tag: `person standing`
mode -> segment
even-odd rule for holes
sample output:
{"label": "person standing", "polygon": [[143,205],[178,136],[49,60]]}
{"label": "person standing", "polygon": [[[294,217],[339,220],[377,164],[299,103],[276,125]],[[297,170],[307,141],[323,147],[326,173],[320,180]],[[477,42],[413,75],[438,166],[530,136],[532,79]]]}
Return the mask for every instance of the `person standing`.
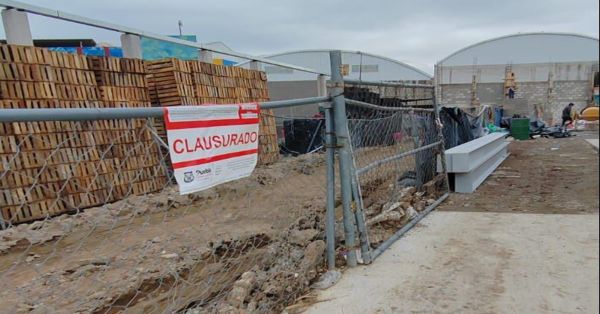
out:
{"label": "person standing", "polygon": [[513,87],[512,86],[508,88],[508,98],[510,99],[514,99],[515,97],[515,91]]}
{"label": "person standing", "polygon": [[562,125],[560,126],[565,126],[567,122],[573,122],[572,113],[572,109],[574,105],[573,103],[570,103],[563,109],[562,114]]}

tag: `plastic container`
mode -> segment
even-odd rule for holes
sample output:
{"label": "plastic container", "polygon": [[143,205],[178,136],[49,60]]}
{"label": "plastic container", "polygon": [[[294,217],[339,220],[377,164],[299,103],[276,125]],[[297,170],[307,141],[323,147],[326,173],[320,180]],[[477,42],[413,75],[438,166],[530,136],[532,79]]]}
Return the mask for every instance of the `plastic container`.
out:
{"label": "plastic container", "polygon": [[511,121],[511,125],[510,129],[511,135],[514,138],[518,140],[527,140],[531,137],[529,137],[530,133],[530,129],[529,125],[530,123],[530,119],[528,118],[513,118]]}

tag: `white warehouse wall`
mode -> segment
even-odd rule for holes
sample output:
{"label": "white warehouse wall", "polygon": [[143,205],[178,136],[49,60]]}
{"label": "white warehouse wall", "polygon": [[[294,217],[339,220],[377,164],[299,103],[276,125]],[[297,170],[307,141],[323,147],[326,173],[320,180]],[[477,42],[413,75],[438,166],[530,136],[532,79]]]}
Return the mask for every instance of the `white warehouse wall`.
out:
{"label": "white warehouse wall", "polygon": [[560,63],[576,61],[598,61],[599,42],[597,38],[577,34],[557,33],[520,33],[491,39],[477,43],[459,50],[438,62],[438,66],[488,65],[539,63]]}
{"label": "white warehouse wall", "polygon": [[[399,80],[424,81],[432,79],[432,75],[408,64],[385,57],[362,52],[346,51],[342,51],[342,63],[349,65],[349,75],[344,77],[348,79],[359,79],[371,81],[395,81]],[[329,74],[330,70],[329,50],[302,50],[282,53],[265,56],[265,58],[313,69]],[[317,75],[313,74],[264,64],[262,68],[267,74],[268,80],[272,82],[283,81],[302,81],[315,80]],[[362,75],[359,70],[362,63]]]}
{"label": "white warehouse wall", "polygon": [[[461,49],[445,58],[436,64],[435,71],[436,96],[439,103],[449,105],[468,106],[471,102],[473,74],[477,85],[476,95],[480,103],[510,107],[516,112],[531,112],[534,104],[541,105],[544,111],[544,119],[551,123],[559,119],[562,108],[569,102],[574,102],[578,111],[591,103],[593,74],[598,71],[599,40],[595,38],[575,34],[553,33],[528,33],[505,36],[484,41]],[[505,71],[509,65],[514,73],[517,85],[516,100],[507,100],[504,94]]]}

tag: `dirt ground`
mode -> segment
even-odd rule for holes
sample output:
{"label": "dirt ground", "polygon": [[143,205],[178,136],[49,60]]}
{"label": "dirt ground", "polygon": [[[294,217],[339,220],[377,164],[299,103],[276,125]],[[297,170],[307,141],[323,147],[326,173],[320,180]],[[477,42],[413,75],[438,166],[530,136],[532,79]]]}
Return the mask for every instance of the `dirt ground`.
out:
{"label": "dirt ground", "polygon": [[[286,158],[272,165],[257,168],[251,177],[224,184],[203,192],[180,197],[174,186],[152,195],[136,196],[100,207],[87,209],[75,215],[65,215],[14,227],[0,232],[0,308],[11,312],[58,313],[112,313],[121,312],[140,313],[187,312],[191,313],[218,312],[234,313],[245,312],[274,313],[297,301],[324,270],[324,249],[325,173],[324,154],[313,154]],[[443,179],[431,180],[426,190],[419,192],[413,187],[399,186],[396,181],[402,171],[414,169],[415,158],[405,158],[391,169],[383,169],[361,182],[370,188],[364,191],[367,223],[372,246],[376,246],[439,197],[436,188]],[[402,143],[393,146],[373,147],[356,153],[362,161],[377,160],[407,147]],[[343,229],[339,221],[336,233],[339,266],[344,265]],[[336,216],[341,220],[341,203],[338,198]]]}
{"label": "dirt ground", "polygon": [[464,211],[507,212],[542,213],[555,214],[598,213],[598,202],[599,188],[598,184],[599,166],[598,153],[580,136],[561,139],[550,139],[540,138],[528,141],[513,141],[509,147],[510,156],[501,165],[477,190],[475,194],[463,194],[453,193],[448,200],[441,205],[437,210]]}
{"label": "dirt ground", "polygon": [[324,246],[323,237],[324,185],[324,159],[322,153],[294,158],[286,158],[274,165],[257,168],[251,177],[188,196],[180,196],[174,187],[152,195],[134,197],[101,207],[88,209],[76,215],[64,215],[43,221],[20,225],[0,232],[0,312],[65,313],[112,313],[124,310],[133,313],[151,313],[174,312],[198,308],[202,311],[234,311],[241,308],[266,312],[276,311],[302,294],[321,269]]}
{"label": "dirt ground", "polygon": [[[0,312],[67,313],[113,313],[123,311],[133,313],[187,312],[191,313],[216,312],[279,312],[284,306],[300,299],[323,270],[324,235],[323,230],[325,170],[323,154],[284,159],[272,166],[257,168],[252,176],[199,193],[180,197],[174,187],[152,195],[134,197],[101,207],[88,209],[76,215],[64,215],[43,221],[20,225],[0,233]],[[511,157],[472,195],[453,194],[441,210],[468,211],[558,213],[598,213],[598,155],[578,138],[556,140],[539,139],[531,142],[513,142],[510,147]],[[377,184],[383,190],[365,191],[367,223],[378,234],[370,233],[374,245],[405,222],[411,211],[418,212],[439,195],[433,193],[417,194],[406,188],[396,191],[395,176]],[[414,165],[409,159],[403,161],[408,170]],[[378,197],[379,193],[395,196],[390,199]],[[367,154],[381,155],[379,150]]]}
{"label": "dirt ground", "polygon": [[509,149],[511,156],[472,194],[454,194],[371,264],[347,270],[338,284],[320,293],[308,313],[599,313],[598,295],[599,277],[598,154],[581,136],[567,139],[541,139],[511,143]]}

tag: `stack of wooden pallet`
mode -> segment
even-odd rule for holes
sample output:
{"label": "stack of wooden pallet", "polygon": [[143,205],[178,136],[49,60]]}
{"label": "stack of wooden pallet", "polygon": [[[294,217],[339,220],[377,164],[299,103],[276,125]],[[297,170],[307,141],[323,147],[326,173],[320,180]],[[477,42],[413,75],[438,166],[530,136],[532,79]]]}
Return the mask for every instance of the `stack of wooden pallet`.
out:
{"label": "stack of wooden pallet", "polygon": [[[245,103],[254,102],[263,102],[269,100],[266,77],[264,72],[249,70],[237,67],[231,67],[195,61],[186,61],[175,59],[162,59],[164,60],[146,61],[149,76],[150,96],[153,105],[162,106]],[[259,164],[268,164],[276,161],[279,156],[275,120],[271,110],[261,110],[259,148]],[[161,130],[161,135],[165,137],[165,131]],[[156,128],[161,129],[161,125]]]}
{"label": "stack of wooden pallet", "polygon": [[198,103],[194,92],[194,85],[192,78],[191,70],[189,61],[182,60],[171,58],[152,61],[146,61],[146,67],[149,74],[149,90],[151,91],[152,101],[158,106],[189,105],[194,105]]}
{"label": "stack of wooden pallet", "polygon": [[148,93],[148,87],[145,68],[143,60],[119,58],[93,57],[88,57],[89,66],[93,70],[100,94],[100,98],[103,102],[104,107],[150,107],[150,97]]}
{"label": "stack of wooden pallet", "polygon": [[[143,194],[161,189],[166,182],[165,169],[161,166],[156,147],[147,129],[145,120],[103,120],[105,121],[4,123],[0,124],[0,202],[1,220],[12,223],[34,220],[118,200],[130,194]],[[0,45],[0,108],[83,108],[125,106],[149,105],[147,93],[140,95],[144,88],[135,89],[110,79],[120,75],[104,75],[108,72],[120,73],[118,69],[92,71],[89,65],[95,63],[82,56],[53,52],[39,48],[5,45]],[[137,68],[136,79],[145,78],[141,64],[137,62]],[[98,87],[97,76],[104,85]],[[119,59],[107,59],[110,64]],[[120,69],[123,74],[130,68]],[[144,87],[145,81],[137,84]]]}

